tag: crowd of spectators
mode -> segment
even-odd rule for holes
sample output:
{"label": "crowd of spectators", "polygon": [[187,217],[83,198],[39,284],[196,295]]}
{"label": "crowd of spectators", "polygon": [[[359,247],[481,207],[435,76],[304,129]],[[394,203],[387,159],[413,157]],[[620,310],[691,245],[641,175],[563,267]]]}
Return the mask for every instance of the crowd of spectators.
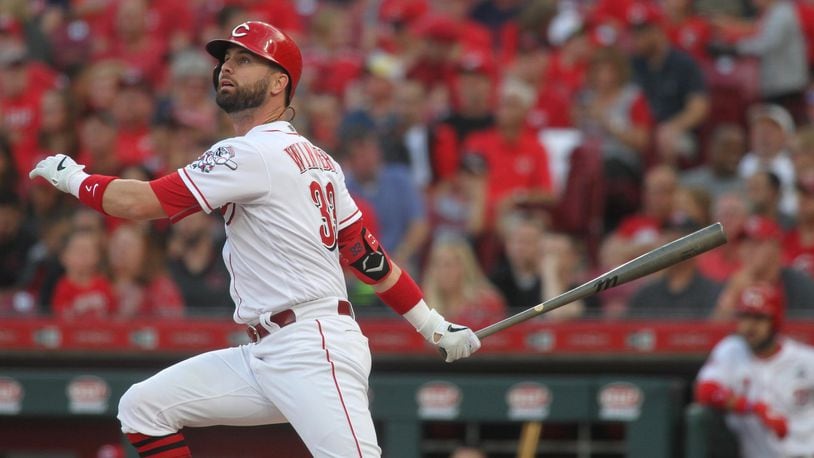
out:
{"label": "crowd of spectators", "polygon": [[[96,173],[150,179],[190,163],[216,141],[234,134],[213,102],[212,59],[201,50],[206,40],[225,36],[244,20],[267,20],[291,34],[303,50],[305,69],[293,104],[295,128],[342,163],[351,193],[393,257],[423,283],[429,302],[457,320],[484,324],[544,300],[668,241],[716,221],[722,222],[730,243],[683,264],[546,315],[554,320],[635,315],[729,318],[740,291],[757,281],[782,286],[791,315],[814,310],[814,134],[811,74],[814,52],[814,3],[804,0],[451,0],[440,2],[425,0],[9,0],[0,4],[0,312],[8,314],[121,319],[136,316],[175,317],[207,312],[230,315],[229,279],[219,255],[224,236],[218,217],[197,214],[172,225],[165,221],[134,224],[97,215],[42,181],[28,181],[27,172],[46,154],[67,153]],[[349,293],[360,314],[380,308],[368,286],[348,280]]]}

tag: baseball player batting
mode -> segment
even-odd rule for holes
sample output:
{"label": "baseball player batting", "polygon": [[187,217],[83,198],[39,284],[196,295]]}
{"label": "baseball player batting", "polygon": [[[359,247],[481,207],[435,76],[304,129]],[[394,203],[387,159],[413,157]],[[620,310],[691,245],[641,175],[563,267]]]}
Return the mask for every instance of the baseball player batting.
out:
{"label": "baseball player batting", "polygon": [[39,176],[101,213],[136,220],[167,218],[174,222],[198,211],[222,213],[228,238],[222,254],[231,276],[230,292],[235,304],[234,320],[247,326],[252,343],[198,355],[168,368],[130,388],[120,400],[118,417],[123,431],[142,457],[191,457],[181,428],[217,425],[256,425],[290,422],[315,457],[381,456],[366,398],[371,357],[366,337],[361,333],[348,300],[342,269],[345,265],[361,280],[372,285],[381,299],[414,326],[426,339],[446,352],[448,362],[463,358],[480,348],[480,341],[469,328],[451,324],[424,302],[421,291],[411,277],[397,266],[364,223],[363,217],[346,188],[342,170],[333,158],[299,134],[284,118],[302,72],[302,57],[297,45],[281,31],[263,22],[246,22],[234,27],[229,38],[210,41],[205,48],[218,62],[213,74],[217,104],[230,116],[237,136],[216,143],[195,161],[167,176],[148,182],[84,173],[84,166],[61,154],[44,159],[29,173],[31,178]]}

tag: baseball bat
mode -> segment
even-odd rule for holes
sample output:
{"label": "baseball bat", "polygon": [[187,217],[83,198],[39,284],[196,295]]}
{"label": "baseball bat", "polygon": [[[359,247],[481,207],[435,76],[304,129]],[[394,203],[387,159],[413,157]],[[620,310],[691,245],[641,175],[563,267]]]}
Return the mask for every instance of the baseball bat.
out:
{"label": "baseball bat", "polygon": [[600,292],[645,276],[703,253],[726,243],[726,238],[721,223],[716,223],[656,248],[601,275],[585,283],[537,305],[479,330],[475,334],[481,339],[539,315]]}

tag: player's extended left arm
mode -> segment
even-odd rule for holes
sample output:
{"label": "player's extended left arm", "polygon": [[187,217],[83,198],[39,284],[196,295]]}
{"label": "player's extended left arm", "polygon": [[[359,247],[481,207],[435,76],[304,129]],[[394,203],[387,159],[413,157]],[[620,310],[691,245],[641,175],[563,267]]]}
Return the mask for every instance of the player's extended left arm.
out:
{"label": "player's extended left arm", "polygon": [[[39,162],[29,174],[32,179],[39,176],[47,180],[59,190],[73,195],[86,205],[100,212],[111,216],[133,220],[146,220],[172,217],[177,219],[190,213],[181,209],[199,210],[193,198],[184,188],[178,179],[174,180],[169,176],[148,182],[95,174],[91,175],[84,172],[85,166],[78,164],[71,158],[63,154],[57,154],[46,158]],[[160,201],[157,191],[166,198]]]}
{"label": "player's extended left arm", "polygon": [[361,219],[340,231],[339,247],[342,264],[347,267],[363,282],[372,285],[379,298],[387,305],[406,319],[426,340],[443,349],[446,354],[446,363],[469,356],[480,348],[480,340],[470,328],[447,322],[436,310],[430,309],[424,300],[422,292],[410,275],[391,260],[374,235],[365,228]]}

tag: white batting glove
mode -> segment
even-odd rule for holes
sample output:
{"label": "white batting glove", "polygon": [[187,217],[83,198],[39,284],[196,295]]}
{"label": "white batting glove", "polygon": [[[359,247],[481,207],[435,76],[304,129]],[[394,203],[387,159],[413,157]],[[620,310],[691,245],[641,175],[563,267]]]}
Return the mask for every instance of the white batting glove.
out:
{"label": "white batting glove", "polygon": [[89,175],[82,171],[86,166],[77,164],[72,158],[64,154],[57,154],[46,158],[40,161],[29,173],[29,178],[33,179],[37,176],[43,177],[47,180],[60,191],[73,194],[77,197],[80,183]]}
{"label": "white batting glove", "polygon": [[427,340],[439,347],[446,356],[445,361],[449,363],[469,356],[478,350],[481,346],[480,340],[470,328],[454,324],[447,321],[435,310],[431,310],[425,322],[418,330]]}

